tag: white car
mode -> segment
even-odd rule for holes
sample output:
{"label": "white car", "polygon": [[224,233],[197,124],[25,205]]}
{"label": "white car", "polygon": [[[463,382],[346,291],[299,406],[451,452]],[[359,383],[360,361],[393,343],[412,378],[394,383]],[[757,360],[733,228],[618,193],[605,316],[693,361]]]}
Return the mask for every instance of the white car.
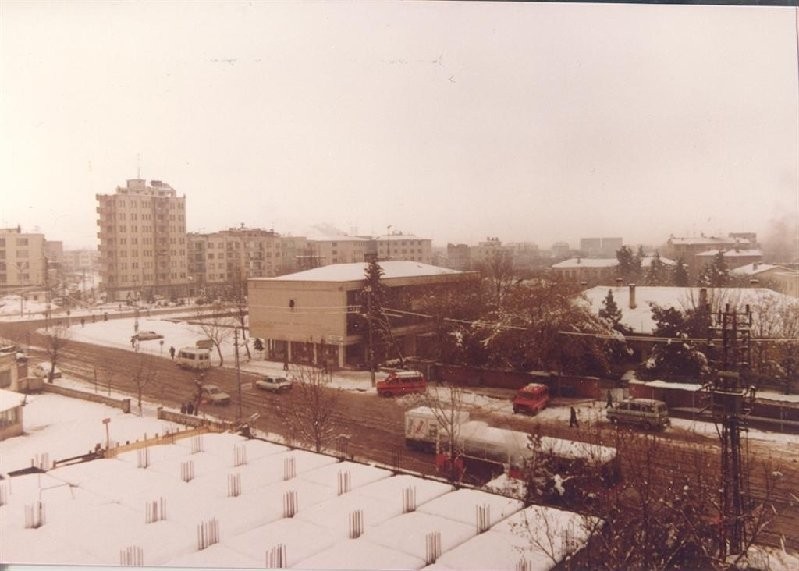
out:
{"label": "white car", "polygon": [[229,394],[221,390],[218,386],[210,384],[204,384],[202,387],[202,398],[204,402],[210,403],[216,405],[226,405],[230,403],[231,398]]}
{"label": "white car", "polygon": [[274,377],[267,376],[255,381],[255,386],[260,389],[275,392],[286,392],[292,388],[292,382],[284,377]]}

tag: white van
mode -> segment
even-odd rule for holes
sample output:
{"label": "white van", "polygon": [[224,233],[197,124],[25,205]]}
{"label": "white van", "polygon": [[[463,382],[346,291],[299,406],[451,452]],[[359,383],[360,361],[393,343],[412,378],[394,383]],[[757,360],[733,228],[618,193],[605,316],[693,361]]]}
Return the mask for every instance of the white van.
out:
{"label": "white van", "polygon": [[664,429],[670,422],[667,405],[661,401],[651,399],[637,398],[632,398],[621,402],[607,409],[606,414],[608,420],[614,424],[620,424],[624,423],[640,426],[648,430],[655,429]]}
{"label": "white van", "polygon": [[183,368],[194,369],[205,369],[210,368],[211,364],[210,359],[210,349],[207,349],[187,346],[180,349],[177,354],[176,359],[177,365]]}

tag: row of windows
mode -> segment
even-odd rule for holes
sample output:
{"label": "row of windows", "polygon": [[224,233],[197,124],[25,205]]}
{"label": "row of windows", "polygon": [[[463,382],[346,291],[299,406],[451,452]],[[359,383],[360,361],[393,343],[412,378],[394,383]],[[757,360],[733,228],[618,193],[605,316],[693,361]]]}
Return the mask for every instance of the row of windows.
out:
{"label": "row of windows", "polygon": [[[129,203],[122,199],[118,199],[115,201],[109,201],[119,208],[134,208],[151,209],[153,205],[153,201],[151,199],[135,200],[130,200]],[[184,202],[180,201],[168,201],[168,208],[172,210],[176,209],[183,210],[184,208]],[[164,201],[159,201],[159,204],[164,204]]]}
{"label": "row of windows", "polygon": [[[27,238],[16,238],[15,242],[14,242],[17,247],[24,246],[28,246],[29,244],[29,239]],[[6,239],[4,238],[0,238],[0,247],[5,247],[6,245]]]}

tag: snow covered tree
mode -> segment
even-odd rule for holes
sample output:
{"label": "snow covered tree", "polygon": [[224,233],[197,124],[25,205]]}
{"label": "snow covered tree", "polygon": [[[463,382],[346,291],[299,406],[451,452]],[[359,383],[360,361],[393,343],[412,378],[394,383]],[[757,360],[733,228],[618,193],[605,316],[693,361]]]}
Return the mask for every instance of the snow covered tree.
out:
{"label": "snow covered tree", "polygon": [[322,369],[311,367],[297,367],[291,369],[291,375],[294,380],[292,390],[282,397],[276,408],[276,412],[289,442],[297,441],[310,446],[317,452],[321,452],[339,433],[341,409],[340,402],[341,389],[328,387],[326,376]]}
{"label": "snow covered tree", "polygon": [[55,374],[57,361],[62,350],[69,344],[70,334],[69,328],[61,324],[51,327],[47,332],[47,338],[45,347],[49,360],[49,369],[47,373],[47,381],[52,384]]}
{"label": "snow covered tree", "polygon": [[657,286],[666,285],[668,282],[668,269],[661,259],[659,252],[655,251],[648,269],[646,270],[645,281],[646,285],[653,286]]}
{"label": "snow covered tree", "polygon": [[222,344],[233,336],[234,330],[237,325],[237,319],[233,316],[227,313],[221,305],[215,305],[211,310],[209,315],[206,310],[198,309],[195,314],[196,320],[196,326],[201,334],[210,339],[217,351],[220,362],[218,366],[223,367],[223,356],[221,348]]}
{"label": "snow covered tree", "polygon": [[400,369],[404,363],[404,358],[393,334],[391,322],[386,309],[391,293],[382,280],[384,271],[376,259],[371,259],[367,265],[361,293],[361,314],[364,319],[368,337],[370,370],[374,370],[376,356],[386,357],[393,355],[399,362]]}
{"label": "snow covered tree", "polygon": [[609,289],[607,295],[603,300],[602,307],[600,308],[598,313],[599,317],[605,319],[614,329],[619,330],[618,328],[623,314],[615,302],[612,289]]}
{"label": "snow covered tree", "polygon": [[502,306],[487,315],[483,320],[474,323],[473,330],[479,333],[482,345],[486,349],[489,366],[505,367],[523,371],[538,369],[602,374],[608,370],[608,360],[603,341],[590,334],[596,333],[610,334],[613,330],[591,310],[584,300],[580,302],[578,286],[569,286],[543,278],[516,284],[510,288],[503,300]]}
{"label": "snow covered tree", "polygon": [[640,278],[641,272],[641,258],[640,251],[636,254],[627,246],[622,246],[616,253],[616,257],[619,263],[617,270],[618,277],[625,281],[625,283],[636,282]]}
{"label": "snow covered tree", "polygon": [[687,287],[689,284],[689,280],[688,271],[685,262],[681,256],[676,262],[673,277],[673,282],[675,286],[680,287]]}
{"label": "snow covered tree", "polygon": [[704,352],[704,348],[697,344],[696,339],[703,339],[707,338],[710,315],[709,307],[698,307],[682,311],[673,307],[661,307],[655,304],[651,304],[652,317],[656,324],[653,332],[653,336],[668,338],[668,342],[656,344],[650,357],[639,370],[643,378],[660,378],[698,381],[701,376],[709,373],[707,357]]}
{"label": "snow covered tree", "polygon": [[730,281],[729,269],[724,258],[724,252],[719,250],[712,260],[710,264],[705,267],[700,273],[698,279],[698,285],[709,287],[727,287]]}

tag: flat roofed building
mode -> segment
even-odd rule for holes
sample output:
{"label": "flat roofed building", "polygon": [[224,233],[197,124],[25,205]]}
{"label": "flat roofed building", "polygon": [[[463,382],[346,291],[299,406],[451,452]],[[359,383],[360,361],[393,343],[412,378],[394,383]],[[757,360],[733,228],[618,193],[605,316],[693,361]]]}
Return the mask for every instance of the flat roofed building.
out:
{"label": "flat roofed building", "polygon": [[[265,340],[266,358],[272,360],[342,367],[346,365],[361,365],[368,362],[367,333],[360,313],[363,302],[361,296],[367,263],[331,264],[330,265],[274,278],[250,279],[248,283],[248,299],[251,336]],[[379,263],[384,272],[382,282],[389,290],[402,291],[402,297],[411,303],[416,293],[429,293],[432,288],[457,286],[478,277],[477,272],[463,272],[410,261],[386,261]],[[408,314],[402,317],[391,317],[392,332],[406,356],[416,353],[418,339],[432,329],[431,319]]]}
{"label": "flat roofed building", "polygon": [[21,227],[12,228],[0,229],[0,291],[18,291],[35,288],[41,288],[47,283],[46,241],[42,233],[27,233],[22,231]]}
{"label": "flat roofed building", "polygon": [[157,295],[173,298],[188,295],[186,219],[186,196],[179,197],[171,186],[161,181],[153,180],[148,185],[145,179],[128,179],[125,187],[117,187],[115,194],[97,195],[99,255],[101,286],[111,300],[149,299]]}

